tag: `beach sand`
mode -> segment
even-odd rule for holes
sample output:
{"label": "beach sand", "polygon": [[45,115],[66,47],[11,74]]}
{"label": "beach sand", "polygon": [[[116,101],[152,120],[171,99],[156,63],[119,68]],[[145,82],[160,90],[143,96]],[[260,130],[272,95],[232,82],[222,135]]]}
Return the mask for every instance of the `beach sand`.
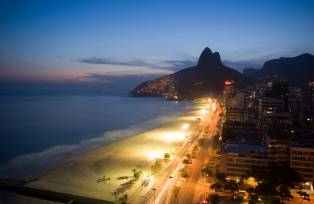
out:
{"label": "beach sand", "polygon": [[[182,133],[182,124],[187,122],[192,125],[197,122],[198,112],[201,105],[196,104],[192,109],[182,116],[164,126],[136,135],[127,138],[122,140],[88,152],[73,158],[47,171],[37,180],[28,184],[28,186],[60,192],[74,194],[112,201],[115,199],[113,192],[128,180],[122,179],[118,180],[117,177],[127,176],[132,177],[132,170],[140,165],[144,171],[144,175],[152,174],[151,170],[151,166],[153,162],[149,157],[150,152],[175,152],[187,139],[177,142],[168,143],[164,135]],[[96,181],[105,177],[111,180],[99,182]],[[135,187],[126,192],[130,195]],[[186,130],[185,135],[189,134]]]}

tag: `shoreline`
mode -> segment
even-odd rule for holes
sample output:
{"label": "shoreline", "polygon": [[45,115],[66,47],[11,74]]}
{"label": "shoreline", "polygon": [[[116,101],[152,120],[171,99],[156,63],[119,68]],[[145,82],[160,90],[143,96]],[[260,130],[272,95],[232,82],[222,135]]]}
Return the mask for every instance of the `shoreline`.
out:
{"label": "shoreline", "polygon": [[[146,131],[97,148],[76,156],[43,172],[36,181],[28,183],[27,186],[37,188],[51,190],[58,189],[58,192],[69,193],[107,200],[114,200],[112,192],[124,183],[116,178],[126,176],[131,177],[132,173],[131,170],[137,166],[142,162],[149,162],[146,155],[150,151],[161,151],[165,152],[172,148],[173,149],[179,148],[182,142],[170,145],[163,140],[163,135],[178,129],[183,122],[195,123],[195,109],[198,105],[194,103],[189,109],[171,121],[161,126]],[[110,178],[110,181],[103,183],[97,183],[97,180],[105,177]],[[148,167],[144,170],[149,172]]]}
{"label": "shoreline", "polygon": [[76,157],[102,147],[113,144],[120,141],[154,129],[159,128],[176,119],[193,108],[193,103],[183,105],[181,110],[178,110],[168,115],[163,114],[156,117],[150,117],[150,118],[140,122],[132,123],[127,126],[102,132],[97,133],[98,136],[84,139],[77,143],[65,144],[59,144],[36,152],[32,152],[16,156],[6,162],[1,163],[0,168],[2,178],[15,178],[31,180],[39,176],[44,172],[69,160]]}

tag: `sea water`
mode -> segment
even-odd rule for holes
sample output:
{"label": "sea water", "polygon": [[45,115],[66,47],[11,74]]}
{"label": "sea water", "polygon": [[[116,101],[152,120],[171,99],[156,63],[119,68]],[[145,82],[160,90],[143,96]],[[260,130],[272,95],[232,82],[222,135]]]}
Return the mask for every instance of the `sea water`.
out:
{"label": "sea water", "polygon": [[133,135],[166,123],[188,110],[192,104],[188,102],[175,102],[167,101],[162,98],[152,97],[139,98],[124,96],[112,96],[94,93],[96,94],[54,94],[22,96],[14,95],[0,97],[0,134],[1,138],[0,155],[0,176],[11,176],[17,174],[23,174],[66,159],[83,152]]}

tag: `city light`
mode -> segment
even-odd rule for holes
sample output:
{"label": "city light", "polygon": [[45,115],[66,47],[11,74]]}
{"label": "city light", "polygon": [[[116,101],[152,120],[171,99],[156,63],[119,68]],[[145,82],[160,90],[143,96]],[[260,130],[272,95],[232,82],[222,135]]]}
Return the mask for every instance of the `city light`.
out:
{"label": "city light", "polygon": [[201,116],[202,115],[206,114],[207,111],[205,109],[201,109],[200,112]]}
{"label": "city light", "polygon": [[190,124],[186,123],[185,123],[181,125],[181,128],[185,130],[189,128],[190,126]]}
{"label": "city light", "polygon": [[164,140],[165,140],[169,143],[175,142],[176,141],[180,141],[184,140],[185,136],[185,134],[181,132],[176,132],[178,133],[172,133],[166,134],[163,136]]}
{"label": "city light", "polygon": [[213,103],[212,108],[214,110],[216,110],[216,105],[217,104]]}
{"label": "city light", "polygon": [[225,83],[225,85],[229,86],[233,84],[234,82],[230,80],[226,80]]}
{"label": "city light", "polygon": [[164,153],[162,152],[156,151],[158,152],[148,152],[148,158],[151,160],[155,159],[162,158],[164,157]]}
{"label": "city light", "polygon": [[256,187],[258,184],[254,177],[250,177],[246,179],[246,184],[254,188],[256,188]]}

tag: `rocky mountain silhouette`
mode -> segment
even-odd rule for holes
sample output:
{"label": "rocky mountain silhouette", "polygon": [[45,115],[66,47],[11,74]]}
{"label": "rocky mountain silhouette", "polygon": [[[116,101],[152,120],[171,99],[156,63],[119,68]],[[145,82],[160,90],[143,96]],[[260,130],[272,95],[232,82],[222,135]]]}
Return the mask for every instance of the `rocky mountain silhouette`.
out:
{"label": "rocky mountain silhouette", "polygon": [[253,81],[236,70],[235,70],[222,64],[219,52],[212,52],[207,46],[201,54],[198,61],[197,65],[192,67],[186,68],[174,73],[155,80],[147,81],[139,85],[133,90],[130,93],[130,95],[135,96],[175,96],[181,99],[191,99],[199,97],[206,95],[217,94],[221,94],[223,90],[225,80],[233,80],[236,87],[243,87],[247,85]]}
{"label": "rocky mountain silhouette", "polygon": [[243,71],[244,75],[254,78],[260,78],[268,76],[273,76],[275,75],[288,81],[290,85],[303,86],[307,85],[309,82],[314,81],[314,56],[310,54],[306,53],[295,57],[282,57],[278,59],[273,59],[266,62],[264,64],[260,69],[254,69],[250,68]]}

